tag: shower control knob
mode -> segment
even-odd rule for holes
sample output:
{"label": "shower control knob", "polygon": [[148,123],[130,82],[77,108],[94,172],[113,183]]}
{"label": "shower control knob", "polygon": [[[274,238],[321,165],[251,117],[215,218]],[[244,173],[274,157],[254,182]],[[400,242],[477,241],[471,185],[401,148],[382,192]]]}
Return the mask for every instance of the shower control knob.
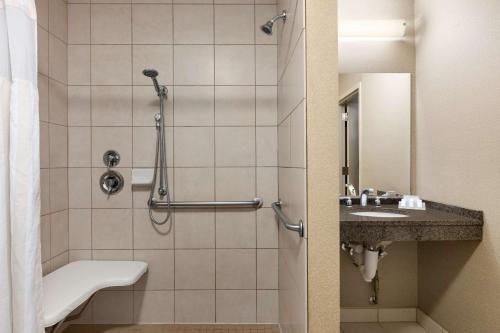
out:
{"label": "shower control knob", "polygon": [[102,191],[107,194],[110,195],[120,192],[124,185],[124,180],[121,174],[116,171],[112,170],[109,170],[102,175],[100,179],[100,186]]}

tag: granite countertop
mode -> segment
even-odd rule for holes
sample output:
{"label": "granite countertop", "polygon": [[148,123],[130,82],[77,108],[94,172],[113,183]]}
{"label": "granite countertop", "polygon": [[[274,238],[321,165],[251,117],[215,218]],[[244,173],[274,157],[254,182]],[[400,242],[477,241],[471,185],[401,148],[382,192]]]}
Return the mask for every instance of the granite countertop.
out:
{"label": "granite countertop", "polygon": [[[375,207],[372,202],[366,207],[361,207],[355,201],[353,207],[348,207],[342,202],[340,207],[341,241],[353,241],[373,243],[383,241],[442,241],[465,240],[482,240],[483,212],[426,201],[427,210],[411,210],[399,209],[394,201],[382,205],[382,207]],[[408,215],[408,217],[394,218],[368,217],[352,215],[351,212],[360,212],[369,211],[390,212]]]}

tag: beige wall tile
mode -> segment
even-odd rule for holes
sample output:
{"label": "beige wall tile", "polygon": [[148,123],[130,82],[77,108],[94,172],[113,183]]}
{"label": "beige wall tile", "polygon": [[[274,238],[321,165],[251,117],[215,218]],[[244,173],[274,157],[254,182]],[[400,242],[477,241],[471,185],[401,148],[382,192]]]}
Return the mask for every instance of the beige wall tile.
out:
{"label": "beige wall tile", "polygon": [[50,231],[50,215],[46,215],[41,217],[40,222],[41,244],[41,253],[42,263],[43,263],[50,259],[50,249],[51,251],[50,244],[51,241],[50,236],[51,238]]}
{"label": "beige wall tile", "polygon": [[38,82],[39,104],[39,121],[49,122],[49,81],[48,77],[44,75],[38,74]]}
{"label": "beige wall tile", "polygon": [[35,1],[37,13],[37,18],[38,24],[46,30],[48,30],[49,24],[48,25],[49,9],[49,0],[37,0]]}
{"label": "beige wall tile", "polygon": [[251,85],[255,84],[255,50],[253,45],[234,45],[222,46],[215,46],[215,83],[218,85]]}
{"label": "beige wall tile", "polygon": [[179,290],[175,292],[175,323],[211,323],[215,322],[215,290]]}
{"label": "beige wall tile", "polygon": [[49,36],[48,31],[44,29],[39,27],[37,31],[37,49],[38,55],[37,53],[38,61],[38,72],[45,75],[49,75]]}
{"label": "beige wall tile", "polygon": [[[92,258],[92,251],[90,250],[69,250],[69,258],[68,256],[69,263],[77,261],[86,260],[91,260]],[[88,311],[90,310],[85,310]]]}
{"label": "beige wall tile", "polygon": [[148,273],[139,280],[135,286],[135,290],[161,290],[174,289],[174,250],[134,250],[134,260],[144,261],[148,263]]}
{"label": "beige wall tile", "polygon": [[111,149],[117,151],[120,155],[120,160],[119,167],[132,167],[132,127],[92,127],[92,167],[103,167],[104,163],[102,157],[106,151]]}
{"label": "beige wall tile", "polygon": [[69,209],[69,249],[92,249],[92,237],[91,232],[92,220],[91,222],[92,215],[90,209]]}
{"label": "beige wall tile", "polygon": [[204,249],[200,250],[175,250],[175,286],[177,290],[182,289],[215,289],[215,250],[211,249]]}
{"label": "beige wall tile", "polygon": [[257,160],[257,166],[278,166],[278,140],[277,127],[256,127],[256,138]]}
{"label": "beige wall tile", "polygon": [[68,45],[68,83],[71,85],[86,85],[90,84],[90,45]]}
{"label": "beige wall tile", "polygon": [[254,28],[254,6],[243,6],[239,5],[231,6],[226,5],[222,6],[215,5],[215,44],[250,44],[254,43],[254,37],[255,33]]}
{"label": "beige wall tile", "polygon": [[68,210],[62,210],[64,211],[57,212],[50,215],[50,252],[52,258],[59,255],[68,250]]}
{"label": "beige wall tile", "polygon": [[216,304],[217,322],[244,323],[256,322],[256,290],[216,290]]}
{"label": "beige wall tile", "polygon": [[215,130],[215,154],[216,158],[215,162],[217,167],[251,166],[255,165],[255,128],[251,127],[217,127]]}
{"label": "beige wall tile", "polygon": [[68,126],[90,126],[90,105],[91,101],[90,92],[90,86],[68,86]]}
{"label": "beige wall tile", "polygon": [[304,100],[293,112],[291,116],[290,151],[290,166],[295,167],[306,168],[306,151],[305,114],[305,105]]}
{"label": "beige wall tile", "polygon": [[62,168],[68,166],[68,128],[65,126],[50,124],[49,129],[50,154],[50,164],[49,162],[51,168]]}
{"label": "beige wall tile", "polygon": [[210,126],[214,125],[214,87],[210,86],[176,86],[175,91],[175,126]]}
{"label": "beige wall tile", "polygon": [[94,249],[132,249],[132,212],[128,209],[92,209],[92,245]]}
{"label": "beige wall tile", "polygon": [[257,211],[257,248],[278,248],[278,223],[276,219],[274,211],[270,208],[262,208]]}
{"label": "beige wall tile", "polygon": [[305,80],[304,61],[304,37],[301,37],[301,39],[298,43],[290,60],[290,62],[286,68],[280,81],[280,85],[278,87],[278,97],[280,101],[278,105],[278,122],[280,122],[305,98],[305,88],[304,84]]}
{"label": "beige wall tile", "polygon": [[92,193],[91,168],[69,168],[68,171],[69,202],[69,208],[91,208],[91,191]]}
{"label": "beige wall tile", "polygon": [[142,5],[132,5],[133,15],[133,44],[171,44],[173,39],[172,32],[172,5],[156,4],[146,4]]}
{"label": "beige wall tile", "polygon": [[61,267],[69,263],[69,252],[67,251],[64,252],[56,256],[51,259],[51,268],[52,270],[56,270]]}
{"label": "beige wall tile", "polygon": [[257,289],[278,289],[278,249],[257,249]]}
{"label": "beige wall tile", "polygon": [[118,172],[123,176],[124,180],[124,186],[122,190],[118,192],[113,195],[109,196],[101,190],[99,182],[101,175],[107,170],[104,168],[92,168],[92,204],[93,208],[132,208],[132,193],[130,183],[131,185],[131,168],[117,168],[113,169]]}
{"label": "beige wall tile", "polygon": [[277,126],[277,86],[256,86],[256,126]]}
{"label": "beige wall tile", "polygon": [[[133,260],[133,250],[92,250],[92,255],[94,260],[102,260],[123,261],[128,261]],[[128,286],[125,287],[117,287],[112,289],[115,290],[121,288],[119,289],[124,289],[131,290],[132,288]]]}
{"label": "beige wall tile", "polygon": [[223,249],[218,249],[216,252],[216,283],[217,289],[256,289],[256,249],[233,249],[229,250]]}
{"label": "beige wall tile", "polygon": [[93,85],[131,85],[132,81],[132,70],[131,47],[130,45],[96,45],[92,47],[91,54],[91,76]]}
{"label": "beige wall tile", "polygon": [[68,43],[73,44],[90,44],[90,24],[91,20],[90,13],[90,5],[86,4],[68,4]]}
{"label": "beige wall tile", "polygon": [[133,323],[145,323],[149,324],[174,323],[174,291],[134,291],[134,310]]}
{"label": "beige wall tile", "polygon": [[68,20],[67,11],[67,3],[63,0],[49,0],[49,15],[48,17],[49,31],[60,39],[66,42],[67,40],[68,28],[67,24]]}
{"label": "beige wall tile", "polygon": [[134,227],[133,231],[134,249],[169,249],[174,247],[174,231],[173,224],[171,221],[161,225],[155,225],[150,221],[148,210],[144,209],[134,209],[133,222]]}
{"label": "beige wall tile", "polygon": [[278,163],[280,167],[286,167],[291,165],[291,122],[290,118],[286,118],[278,127],[277,132],[278,130]]}
{"label": "beige wall tile", "polygon": [[91,167],[91,127],[68,127],[68,139],[69,153],[68,151],[69,158],[68,163],[69,167]]}
{"label": "beige wall tile", "polygon": [[[160,105],[158,97],[154,89],[151,85],[146,86],[133,86],[133,126],[146,126],[155,127],[155,122],[154,117],[159,111],[159,107]],[[168,98],[164,101],[165,123],[166,126],[173,126],[173,100],[174,90],[172,86],[168,86]],[[182,87],[176,87],[176,96],[177,94],[177,90]],[[176,99],[176,108],[178,103],[177,98]]]}
{"label": "beige wall tile", "polygon": [[378,312],[378,318],[379,322],[416,322],[417,319],[416,308],[381,308]]}
{"label": "beige wall tile", "polygon": [[[214,41],[213,33],[214,25],[214,9],[212,5],[174,5],[174,44],[212,44]],[[192,17],[196,17],[195,21]]]}
{"label": "beige wall tile", "polygon": [[271,207],[272,203],[278,200],[278,168],[274,167],[257,167],[257,196],[264,200],[264,207]]}
{"label": "beige wall tile", "polygon": [[277,44],[277,33],[273,33],[272,35],[268,35],[261,31],[260,27],[266,22],[276,15],[278,14],[277,10],[276,5],[255,5],[255,35],[257,44]]}
{"label": "beige wall tile", "polygon": [[175,246],[177,249],[204,248],[215,248],[215,212],[212,210],[177,210],[175,218]]}
{"label": "beige wall tile", "polygon": [[160,85],[168,85],[173,83],[173,45],[133,45],[133,81],[134,85],[146,85],[151,86],[152,84],[151,79],[143,75],[143,70],[147,68],[151,68],[155,69],[159,72],[158,79]]}
{"label": "beige wall tile", "polygon": [[[51,34],[49,34],[49,77],[59,81],[59,82],[66,83],[67,81],[67,45],[62,41]],[[62,1],[60,0],[53,0],[56,1]]]}
{"label": "beige wall tile", "polygon": [[240,211],[219,211],[215,214],[217,218],[216,239],[217,248],[256,248],[256,214],[254,210],[242,210]]}
{"label": "beige wall tile", "polygon": [[257,290],[257,322],[262,323],[279,323],[279,301],[278,290]]}
{"label": "beige wall tile", "polygon": [[[154,165],[156,152],[157,132],[155,128],[151,127],[133,127],[133,167],[153,167]],[[165,141],[167,152],[167,165],[172,165],[173,159],[173,131],[172,127],[165,127]]]}
{"label": "beige wall tile", "polygon": [[214,85],[214,55],[213,46],[207,45],[176,45],[174,48],[174,68],[175,84],[182,85]]}
{"label": "beige wall tile", "polygon": [[214,0],[214,3],[217,4],[254,4],[254,0]]}
{"label": "beige wall tile", "polygon": [[49,121],[54,124],[67,125],[67,86],[59,82],[49,79]]}
{"label": "beige wall tile", "polygon": [[44,215],[50,213],[50,178],[49,169],[41,169],[40,172],[40,189],[41,211],[41,215]]}
{"label": "beige wall tile", "polygon": [[277,84],[277,47],[274,45],[256,45],[256,84],[261,85],[273,85]]}
{"label": "beige wall tile", "polygon": [[249,200],[255,197],[255,168],[216,168],[216,200]]}
{"label": "beige wall tile", "polygon": [[93,314],[92,314],[94,323],[99,324],[125,324],[132,323],[133,319],[133,291],[99,291],[93,301],[92,306]]}
{"label": "beige wall tile", "polygon": [[94,86],[91,88],[92,100],[91,106],[92,114],[91,118],[93,126],[132,126],[132,87],[126,86]]}
{"label": "beige wall tile", "polygon": [[[173,3],[176,4],[212,4],[213,2],[213,0],[173,0]],[[150,1],[148,0],[132,0],[135,1]],[[155,0],[158,1],[172,1],[170,0]]]}
{"label": "beige wall tile", "polygon": [[109,4],[96,4],[91,6],[91,14],[92,18],[91,31],[91,40],[93,44],[130,44],[132,39],[131,14],[131,5]]}
{"label": "beige wall tile", "polygon": [[68,193],[67,172],[67,168],[55,168],[49,170],[50,176],[50,183],[49,187],[50,191],[50,211],[55,212],[63,210],[68,208]]}
{"label": "beige wall tile", "polygon": [[215,86],[215,126],[251,126],[255,124],[255,86]]}
{"label": "beige wall tile", "polygon": [[49,124],[44,122],[40,122],[39,124],[40,128],[40,167],[43,168],[49,168],[50,158],[49,152],[50,152],[49,130]]}
{"label": "beige wall tile", "polygon": [[210,127],[174,127],[174,165],[177,167],[214,167],[214,128]]}

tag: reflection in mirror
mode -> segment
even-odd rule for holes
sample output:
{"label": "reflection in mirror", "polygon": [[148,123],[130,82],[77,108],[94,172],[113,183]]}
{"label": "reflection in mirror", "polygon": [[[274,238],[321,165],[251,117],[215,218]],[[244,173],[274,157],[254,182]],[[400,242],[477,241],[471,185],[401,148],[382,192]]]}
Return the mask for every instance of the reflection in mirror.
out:
{"label": "reflection in mirror", "polygon": [[407,73],[364,73],[360,74],[340,74],[339,81],[340,85],[339,116],[340,176],[340,195],[359,195],[363,189],[371,188],[378,194],[389,192],[410,193],[411,137],[411,75]]}

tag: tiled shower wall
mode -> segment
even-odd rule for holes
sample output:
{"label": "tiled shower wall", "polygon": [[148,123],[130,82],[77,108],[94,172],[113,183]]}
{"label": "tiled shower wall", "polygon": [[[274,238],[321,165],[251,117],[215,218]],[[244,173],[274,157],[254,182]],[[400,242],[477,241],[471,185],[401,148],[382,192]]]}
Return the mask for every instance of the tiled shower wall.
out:
{"label": "tiled shower wall", "polygon": [[40,151],[41,211],[41,234],[43,270],[45,275],[68,262],[68,189],[67,174],[68,170],[67,145],[68,138],[67,131],[67,3],[62,0],[36,0],[38,19],[38,75],[40,126]]}
{"label": "tiled shower wall", "polygon": [[[305,41],[304,0],[283,0],[278,3],[278,11],[287,10],[289,14],[286,24],[280,26],[278,46],[278,139],[279,161],[279,196],[283,203],[283,210],[295,224],[301,219],[307,226],[306,186],[306,133],[305,110],[306,106],[305,79]],[[284,333],[307,333],[307,227],[305,238],[299,238],[297,233],[288,230],[280,226],[279,233],[279,306],[281,327]]]}
{"label": "tiled shower wall", "polygon": [[[265,0],[218,0],[158,1],[71,1],[68,5],[69,24],[68,45],[69,141],[69,236],[70,260],[87,259],[143,260],[149,263],[149,273],[132,287],[108,290],[99,293],[83,321],[97,323],[240,322],[278,322],[278,228],[270,206],[278,193],[277,124],[277,40],[260,32],[258,27],[276,13],[276,3]],[[167,117],[167,151],[171,189],[174,200],[250,200],[257,196],[264,198],[265,207],[259,210],[206,210],[176,211],[172,222],[155,228],[150,222],[146,205],[149,192],[144,188],[131,186],[132,168],[152,168],[154,161],[155,140],[154,115],[160,106],[150,80],[141,74],[143,68],[157,68],[160,83],[168,86]],[[119,194],[109,197],[100,191],[98,180],[104,170],[102,155],[107,149],[116,149],[122,157],[117,169],[125,178],[125,186]]]}

